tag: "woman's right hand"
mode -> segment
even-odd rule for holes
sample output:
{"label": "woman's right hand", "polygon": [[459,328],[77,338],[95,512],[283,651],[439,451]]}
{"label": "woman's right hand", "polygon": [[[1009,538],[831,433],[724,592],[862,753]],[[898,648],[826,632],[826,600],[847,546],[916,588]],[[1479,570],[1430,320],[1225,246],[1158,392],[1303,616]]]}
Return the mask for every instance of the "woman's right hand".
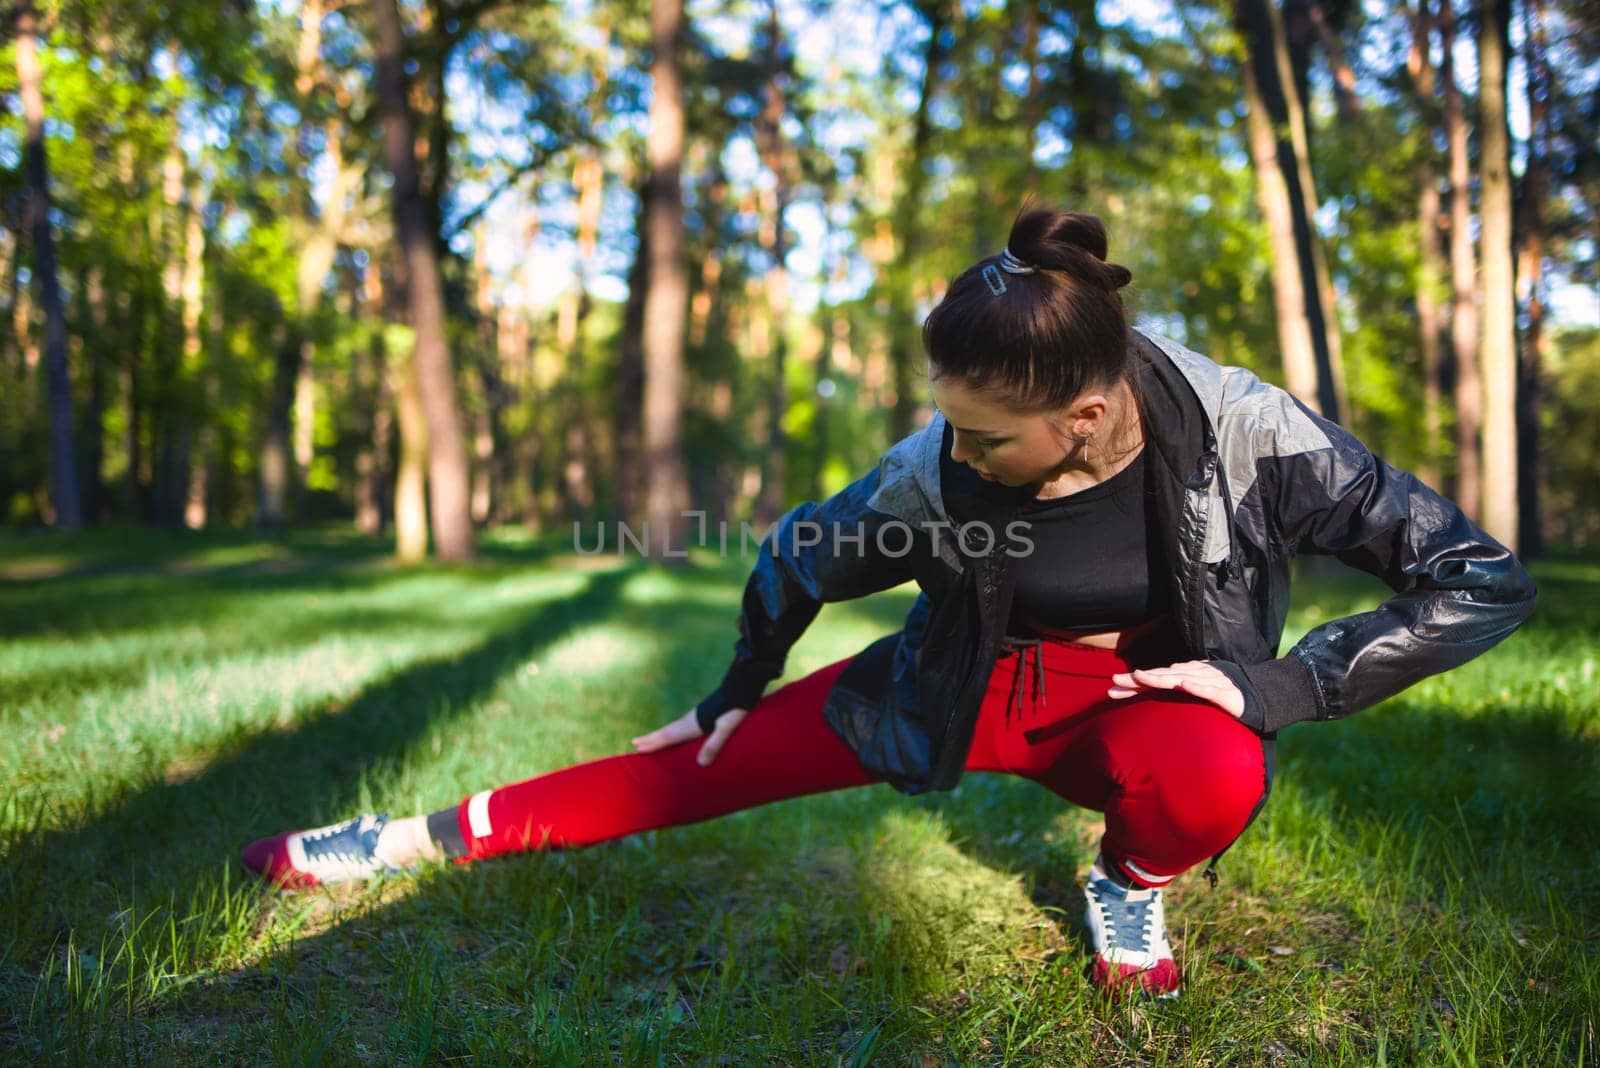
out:
{"label": "woman's right hand", "polygon": [[[649,733],[632,739],[632,743],[638,752],[652,752],[706,736],[699,725],[695,709],[690,709],[687,713],[666,725]],[[733,732],[748,714],[747,710],[734,707],[723,713],[716,719],[712,732],[699,750],[697,761],[700,766],[709,766],[717,757]]]}

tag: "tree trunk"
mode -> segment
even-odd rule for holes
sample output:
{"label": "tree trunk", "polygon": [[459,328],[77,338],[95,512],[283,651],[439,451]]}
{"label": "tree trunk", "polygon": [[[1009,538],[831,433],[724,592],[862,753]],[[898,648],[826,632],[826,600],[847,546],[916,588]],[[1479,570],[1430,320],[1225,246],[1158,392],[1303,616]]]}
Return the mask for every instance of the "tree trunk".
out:
{"label": "tree trunk", "polygon": [[[146,439],[146,415],[147,389],[143,366],[145,347],[148,337],[147,308],[150,303],[145,280],[136,274],[125,279],[126,286],[118,301],[124,314],[120,341],[125,350],[124,387],[127,409],[124,445],[127,462],[125,488],[126,503],[125,510],[129,519],[140,523],[151,520]],[[139,248],[128,259],[137,263],[145,250]]]}
{"label": "tree trunk", "polygon": [[416,563],[426,558],[428,547],[428,514],[426,484],[429,453],[427,420],[415,367],[402,364],[394,369],[394,391],[400,436],[400,454],[395,489],[396,556],[401,562]]}
{"label": "tree trunk", "polygon": [[1519,361],[1518,400],[1518,550],[1525,559],[1543,554],[1545,547],[1542,507],[1539,421],[1543,398],[1543,370],[1545,357],[1544,308],[1542,277],[1545,218],[1549,77],[1543,0],[1527,0],[1522,7],[1524,20],[1526,96],[1530,104],[1530,126],[1526,168],[1521,201],[1521,265],[1518,283],[1524,287],[1527,324]]}
{"label": "tree trunk", "polygon": [[945,33],[952,16],[945,0],[917,4],[928,24],[929,30],[917,108],[914,114],[910,152],[904,163],[904,187],[895,211],[894,236],[898,246],[890,266],[890,288],[888,312],[889,361],[894,393],[891,421],[891,440],[898,441],[912,432],[915,412],[913,362],[920,343],[914,316],[913,276],[921,245],[920,215],[926,182],[926,161],[932,136],[931,107],[946,49]]}
{"label": "tree trunk", "polygon": [[[1286,34],[1274,0],[1237,0],[1234,15],[1248,52],[1243,70],[1253,160],[1257,174],[1258,194],[1274,248],[1274,277],[1287,386],[1302,400],[1336,422],[1342,418],[1342,358],[1331,283],[1314,218],[1317,200],[1310,168],[1308,131],[1302,97],[1296,85]],[[1304,363],[1308,344],[1314,376],[1308,383]],[[1293,268],[1292,274],[1277,265],[1281,258]],[[1299,288],[1298,296],[1288,292],[1292,283]]]}
{"label": "tree trunk", "polygon": [[503,499],[508,482],[500,476],[500,461],[505,454],[501,415],[507,391],[502,382],[497,341],[497,312],[493,280],[486,256],[490,243],[488,223],[481,219],[474,230],[474,252],[471,268],[474,290],[474,306],[477,341],[473,355],[480,403],[473,409],[474,425],[471,512],[474,523],[481,526],[491,523],[503,509]]}
{"label": "tree trunk", "polygon": [[1514,551],[1518,540],[1517,381],[1516,313],[1508,114],[1506,101],[1509,0],[1483,0],[1479,44],[1480,90],[1480,209],[1483,273],[1482,345],[1480,353],[1485,404],[1483,428],[1483,528]]}
{"label": "tree trunk", "polygon": [[[1348,415],[1348,394],[1344,369],[1337,294],[1328,265],[1325,244],[1316,229],[1315,219],[1320,203],[1313,176],[1308,87],[1301,83],[1308,81],[1309,56],[1304,63],[1308,73],[1303,78],[1286,75],[1287,50],[1279,49],[1280,78],[1297,89],[1287,100],[1291,137],[1294,146],[1299,193],[1298,202],[1304,225],[1297,225],[1297,237],[1300,242],[1302,263],[1309,262],[1311,271],[1310,283],[1318,294],[1312,326],[1318,360],[1319,398],[1324,414],[1341,423]],[[1268,7],[1274,18],[1275,32],[1281,34],[1276,7],[1269,2]]]}
{"label": "tree trunk", "polygon": [[[196,454],[191,465],[186,501],[185,522],[192,529],[201,529],[209,524],[217,512],[218,480],[214,479],[214,468],[218,467],[218,457],[224,454],[221,447],[222,434],[218,417],[219,385],[217,369],[213,362],[204,369],[202,376],[200,411],[202,418],[196,444]],[[210,306],[207,332],[212,351],[221,351],[218,322],[222,317],[219,295],[215,290],[208,292],[201,286],[202,301]]]}
{"label": "tree trunk", "polygon": [[1439,462],[1443,446],[1443,312],[1440,296],[1444,286],[1445,260],[1441,250],[1439,224],[1442,203],[1435,169],[1431,161],[1422,167],[1420,176],[1417,227],[1420,259],[1416,288],[1416,302],[1421,353],[1424,401],[1424,458],[1418,469],[1419,477],[1432,488],[1440,488],[1442,471]]}
{"label": "tree trunk", "polygon": [[1456,468],[1455,499],[1469,518],[1480,519],[1482,510],[1481,458],[1479,436],[1482,422],[1483,400],[1478,356],[1479,318],[1476,256],[1471,228],[1469,131],[1459,86],[1456,81],[1453,58],[1456,33],[1455,0],[1442,0],[1440,11],[1442,117],[1448,148],[1448,174],[1450,186],[1450,252],[1452,285],[1451,334],[1455,373],[1456,435]]}
{"label": "tree trunk", "polygon": [[598,153],[585,152],[580,155],[574,169],[574,181],[577,197],[577,240],[574,284],[571,293],[570,326],[565,333],[565,344],[558,340],[568,359],[568,422],[563,462],[563,494],[574,517],[589,514],[595,505],[593,474],[596,467],[589,419],[585,408],[583,383],[585,360],[583,329],[592,305],[588,292],[588,275],[598,242],[598,233],[604,200],[604,171]]}
{"label": "tree trunk", "polygon": [[88,402],[82,426],[78,428],[80,443],[80,483],[85,523],[96,523],[105,519],[106,505],[103,473],[104,453],[104,419],[109,387],[105,346],[109,320],[104,267],[96,261],[84,270],[81,281],[82,303],[80,336],[84,339],[83,352],[89,363],[90,377]]}
{"label": "tree trunk", "polygon": [[682,0],[652,0],[652,89],[647,146],[650,163],[649,201],[650,275],[644,305],[644,458],[647,470],[646,513],[651,528],[650,555],[668,561],[667,546],[683,547],[686,522],[680,513],[690,506],[682,436],[682,406],[688,285],[685,246],[685,225],[680,176],[684,137],[684,121],[679,53],[684,20]]}
{"label": "tree trunk", "polygon": [[635,524],[643,512],[645,473],[642,451],[642,409],[643,405],[645,305],[650,276],[650,195],[647,187],[639,189],[636,217],[637,250],[628,277],[629,295],[625,306],[622,334],[619,347],[614,400],[615,446],[616,521]]}
{"label": "tree trunk", "polygon": [[[1444,300],[1446,265],[1441,245],[1442,204],[1436,162],[1429,148],[1424,147],[1418,170],[1418,219],[1419,269],[1415,287],[1422,363],[1424,403],[1424,453],[1417,475],[1434,489],[1443,489],[1443,426],[1446,358],[1443,350],[1446,304]],[[1419,0],[1418,6],[1407,10],[1411,33],[1406,64],[1418,97],[1419,108],[1428,119],[1427,131],[1430,136],[1435,118],[1437,81],[1430,56],[1432,28],[1431,0]]]}
{"label": "tree trunk", "polygon": [[256,525],[263,530],[278,531],[285,527],[286,507],[292,478],[291,425],[294,395],[298,379],[301,341],[290,314],[285,311],[276,339],[273,380],[268,397],[265,433],[259,461],[259,496]]}
{"label": "tree trunk", "polygon": [[443,560],[463,560],[475,555],[475,537],[470,514],[468,463],[461,430],[453,368],[445,334],[445,309],[435,235],[428,231],[426,206],[420,194],[414,143],[414,124],[407,92],[403,34],[396,0],[369,0],[377,35],[378,89],[385,155],[393,179],[392,204],[395,230],[403,255],[404,273],[400,286],[416,336],[412,360],[428,431],[429,512],[436,551]]}
{"label": "tree trunk", "polygon": [[[451,5],[449,10],[443,0],[424,0],[418,11],[418,77],[425,80],[425,90],[418,95],[421,135],[417,143],[420,149],[419,188],[427,213],[427,229],[435,240],[437,256],[442,259],[447,255],[447,243],[443,232],[444,222],[443,200],[450,181],[450,123],[446,82],[450,57],[455,45],[484,10],[493,6],[493,0],[481,4]],[[464,17],[459,11],[468,7]]]}
{"label": "tree trunk", "polygon": [[[182,526],[188,484],[187,468],[194,414],[183,358],[184,290],[189,206],[185,197],[186,162],[174,130],[163,161],[161,207],[150,215],[152,246],[158,249],[163,266],[161,272],[161,297],[156,351],[155,462],[155,497],[157,522],[168,527]],[[167,49],[174,65],[178,62],[176,44]]]}
{"label": "tree trunk", "polygon": [[786,214],[792,196],[793,172],[790,150],[781,126],[787,110],[781,47],[782,39],[777,0],[768,0],[765,101],[757,125],[757,142],[764,164],[775,180],[768,199],[763,228],[768,231],[767,249],[772,261],[765,278],[765,297],[772,333],[772,377],[768,440],[763,456],[762,488],[756,513],[757,524],[764,526],[780,517],[785,509],[786,458],[787,442],[782,420],[787,406],[786,373],[790,281],[787,267]]}
{"label": "tree trunk", "polygon": [[[179,455],[175,464],[176,491],[182,499],[182,522],[192,530],[204,527],[208,518],[206,504],[206,475],[195,475],[209,466],[213,432],[211,425],[215,417],[215,375],[204,362],[201,323],[204,306],[204,260],[206,236],[202,220],[205,193],[199,182],[190,186],[185,216],[183,267],[180,283],[182,351],[182,375],[191,392],[185,403]],[[194,455],[198,438],[198,464]]]}
{"label": "tree trunk", "polygon": [[6,323],[11,329],[0,330],[0,375],[4,375],[4,380],[13,383],[20,381],[22,372],[20,360],[21,337],[17,333],[14,316],[18,304],[19,282],[18,272],[22,265],[22,245],[20,236],[13,231],[0,228],[0,254],[5,258],[0,274],[6,281],[6,308],[10,313]]}
{"label": "tree trunk", "polygon": [[[383,329],[385,309],[382,275],[376,256],[369,258],[360,281],[357,298],[361,316],[372,324],[361,361],[367,386],[359,392],[367,407],[365,433],[356,458],[356,526],[362,533],[377,534],[384,530],[392,518],[392,488],[390,463],[394,419],[390,405],[392,397]],[[411,540],[426,544],[425,514],[421,536],[410,534]]]}
{"label": "tree trunk", "polygon": [[[689,335],[691,348],[703,347],[710,338],[725,337],[727,326],[727,312],[722,283],[722,250],[714,239],[709,243],[700,266],[700,274],[695,294],[691,300]],[[706,182],[705,206],[702,213],[704,232],[714,235],[723,231],[729,188],[726,171],[717,155],[713,153],[710,162],[710,173]]]}
{"label": "tree trunk", "polygon": [[480,367],[480,386],[483,392],[482,403],[474,413],[473,440],[473,459],[470,502],[470,513],[473,523],[478,526],[486,525],[490,521],[497,498],[497,488],[494,469],[495,449],[494,415],[489,406],[494,403],[493,392],[497,387],[492,370]]}
{"label": "tree trunk", "polygon": [[[297,474],[296,483],[304,498],[306,478],[314,461],[315,446],[314,442],[316,399],[313,365],[315,345],[310,336],[303,334],[301,340],[296,381],[293,400],[292,443],[295,470]],[[298,511],[304,515],[303,499]]]}
{"label": "tree trunk", "polygon": [[25,162],[29,219],[34,247],[33,272],[44,317],[44,356],[48,381],[50,440],[50,493],[57,528],[69,531],[81,530],[83,521],[73,429],[73,410],[64,313],[56,267],[54,239],[49,216],[48,163],[43,125],[44,110],[36,36],[37,12],[31,0],[20,0],[14,12],[16,31],[16,65],[26,127]]}
{"label": "tree trunk", "polygon": [[1265,71],[1254,46],[1241,67],[1250,150],[1256,178],[1257,201],[1267,228],[1271,251],[1271,267],[1277,328],[1286,389],[1311,407],[1319,407],[1317,362],[1306,300],[1307,295],[1298,266],[1289,185],[1279,161],[1278,138],[1262,92],[1262,81],[1275,78],[1275,73]]}
{"label": "tree trunk", "polygon": [[557,347],[570,358],[575,355],[579,345],[582,322],[589,308],[587,289],[587,274],[596,244],[600,213],[603,203],[603,164],[597,152],[583,149],[577,153],[573,168],[573,184],[577,203],[576,250],[572,283],[563,291],[557,314]]}

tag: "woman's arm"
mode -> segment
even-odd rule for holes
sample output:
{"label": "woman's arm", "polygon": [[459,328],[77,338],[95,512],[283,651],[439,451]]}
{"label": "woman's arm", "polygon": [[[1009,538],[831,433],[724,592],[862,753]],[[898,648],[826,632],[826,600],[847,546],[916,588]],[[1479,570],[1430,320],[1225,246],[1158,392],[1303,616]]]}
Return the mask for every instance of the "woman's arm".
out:
{"label": "woman's arm", "polygon": [[[926,533],[867,506],[887,465],[883,464],[821,503],[805,502],[785,514],[763,541],[743,595],[735,657],[719,687],[697,705],[696,714],[702,729],[709,733],[718,716],[730,708],[752,708],[772,679],[782,674],[787,654],[825,602],[851,599],[897,586],[912,578],[913,553],[929,551]],[[892,523],[902,529],[885,531]]]}
{"label": "woman's arm", "polygon": [[1263,459],[1257,467],[1264,504],[1286,548],[1330,555],[1384,580],[1396,593],[1373,610],[1329,621],[1311,630],[1280,660],[1236,667],[1248,685],[1246,722],[1260,714],[1259,730],[1272,731],[1299,720],[1340,718],[1376,703],[1433,674],[1449,670],[1485,652],[1515,630],[1531,614],[1537,591],[1532,578],[1511,552],[1470,521],[1454,503],[1379,458],[1348,431],[1295,403],[1327,438],[1330,447]]}

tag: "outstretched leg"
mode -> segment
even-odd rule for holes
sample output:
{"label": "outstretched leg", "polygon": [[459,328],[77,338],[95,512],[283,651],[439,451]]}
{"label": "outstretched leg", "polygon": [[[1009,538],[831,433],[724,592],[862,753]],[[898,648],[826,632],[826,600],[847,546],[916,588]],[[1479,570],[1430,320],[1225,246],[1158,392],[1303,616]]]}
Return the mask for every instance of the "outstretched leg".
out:
{"label": "outstretched leg", "polygon": [[827,694],[848,659],[818,670],[763,697],[733,734],[716,760],[704,768],[697,763],[698,740],[649,753],[630,753],[596,760],[472,795],[454,809],[456,838],[441,840],[448,850],[471,860],[528,849],[590,845],[645,830],[692,823],[779,800],[872,783],[854,755],[826,724],[821,712]]}
{"label": "outstretched leg", "polygon": [[279,885],[302,886],[368,876],[429,858],[479,859],[514,851],[593,844],[641,831],[696,822],[765,803],[871,783],[855,757],[826,724],[821,712],[827,694],[847,663],[848,657],[764,695],[709,767],[697,764],[698,742],[599,759],[471,795],[457,805],[429,815],[388,822],[370,815],[316,830],[277,835],[254,842],[244,851],[244,864]]}

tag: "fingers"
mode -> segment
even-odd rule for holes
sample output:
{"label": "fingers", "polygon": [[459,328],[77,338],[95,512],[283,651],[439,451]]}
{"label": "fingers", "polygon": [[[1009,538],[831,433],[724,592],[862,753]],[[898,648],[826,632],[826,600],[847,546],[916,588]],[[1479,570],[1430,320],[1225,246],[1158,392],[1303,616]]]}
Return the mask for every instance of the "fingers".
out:
{"label": "fingers", "polygon": [[1112,687],[1108,693],[1110,697],[1121,698],[1135,695],[1153,689],[1174,689],[1184,676],[1180,669],[1188,665],[1173,665],[1172,667],[1153,669],[1139,669],[1129,672],[1118,673],[1111,676]]}
{"label": "fingers", "polygon": [[695,715],[695,710],[691,709],[687,714],[672,722],[646,734],[632,739],[631,743],[637,752],[651,752],[670,747],[703,735]]}
{"label": "fingers", "polygon": [[710,735],[706,736],[700,727],[696,713],[693,709],[677,720],[646,734],[630,739],[636,752],[647,753],[671,747],[702,737],[707,738],[697,754],[697,762],[704,767],[716,759],[732,733],[748,714],[747,710],[734,708],[719,716]]}
{"label": "fingers", "polygon": [[673,737],[671,727],[664,727],[630,740],[636,751],[643,752],[651,752],[676,744],[683,739]]}
{"label": "fingers", "polygon": [[697,762],[701,767],[709,766],[717,757],[731,732],[718,726],[701,746],[697,755]]}
{"label": "fingers", "polygon": [[1243,714],[1244,698],[1235,684],[1213,666],[1203,661],[1188,661],[1161,668],[1141,669],[1112,675],[1107,695],[1111,699],[1124,699],[1155,690],[1167,690],[1187,693],[1217,706],[1237,718]]}
{"label": "fingers", "polygon": [[1160,668],[1142,669],[1111,675],[1112,687],[1134,693],[1147,689],[1177,689],[1184,680],[1209,678],[1217,674],[1211,666],[1201,661],[1188,661]]}
{"label": "fingers", "polygon": [[709,766],[721,752],[728,739],[746,716],[745,709],[732,709],[718,717],[712,733],[701,746],[696,760],[701,767]]}

